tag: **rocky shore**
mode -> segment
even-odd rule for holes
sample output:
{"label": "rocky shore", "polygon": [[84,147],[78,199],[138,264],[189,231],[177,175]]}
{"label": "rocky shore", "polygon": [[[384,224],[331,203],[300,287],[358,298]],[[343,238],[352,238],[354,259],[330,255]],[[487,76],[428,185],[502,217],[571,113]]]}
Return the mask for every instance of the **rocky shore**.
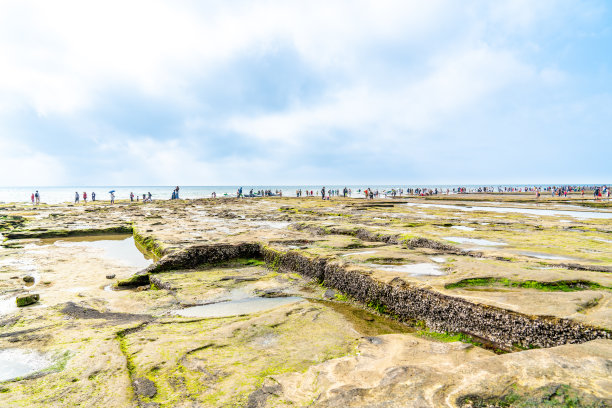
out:
{"label": "rocky shore", "polygon": [[[0,399],[8,406],[247,406],[251,407],[302,406],[337,407],[454,406],[609,406],[612,402],[610,363],[612,359],[612,206],[604,204],[595,209],[578,199],[539,199],[524,195],[470,195],[413,199],[377,200],[280,198],[183,200],[143,203],[32,206],[0,204],[0,345],[0,365],[3,351],[35,353],[47,363],[0,382]],[[18,308],[16,297],[39,295],[36,303]]]}

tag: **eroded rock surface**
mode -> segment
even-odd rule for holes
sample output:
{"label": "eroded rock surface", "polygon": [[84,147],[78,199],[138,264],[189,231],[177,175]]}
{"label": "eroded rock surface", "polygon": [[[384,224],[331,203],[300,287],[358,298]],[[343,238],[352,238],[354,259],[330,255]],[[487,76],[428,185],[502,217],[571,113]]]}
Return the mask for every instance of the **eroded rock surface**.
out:
{"label": "eroded rock surface", "polygon": [[[612,341],[603,339],[611,328],[612,219],[585,217],[586,211],[608,211],[612,209],[575,208],[549,198],[536,203],[531,196],[475,196],[401,200],[231,199],[133,203],[41,206],[34,210],[20,205],[0,205],[2,235],[9,238],[0,248],[0,348],[34,349],[54,357],[52,368],[25,379],[13,379],[1,384],[0,400],[8,406],[186,406],[440,407],[523,406],[610,406]],[[238,305],[258,299],[273,299],[288,295],[299,299],[249,313]],[[222,317],[182,317],[176,312],[210,305],[227,310]],[[129,236],[153,260],[133,260],[121,245]],[[16,296],[41,295],[39,304],[17,309]],[[528,328],[512,326],[513,316],[547,324]],[[571,211],[562,215],[513,212],[526,209]],[[487,319],[500,323],[496,333]],[[33,277],[25,286],[21,276]],[[552,347],[521,351],[534,346]]]}

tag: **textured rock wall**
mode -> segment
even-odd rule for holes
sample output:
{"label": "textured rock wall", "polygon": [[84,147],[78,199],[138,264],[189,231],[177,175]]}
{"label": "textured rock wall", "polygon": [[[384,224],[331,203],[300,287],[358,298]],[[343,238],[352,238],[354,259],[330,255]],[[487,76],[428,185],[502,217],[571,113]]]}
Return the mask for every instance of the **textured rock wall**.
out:
{"label": "textured rock wall", "polygon": [[296,251],[283,252],[257,243],[242,243],[237,245],[227,244],[197,245],[165,256],[158,262],[125,281],[124,286],[134,285],[139,278],[148,278],[150,274],[179,269],[190,269],[205,264],[214,264],[238,258],[263,258],[271,268],[298,273],[308,278],[314,279],[340,291],[363,303],[384,307],[389,314],[402,321],[424,321],[428,328],[438,331],[461,332],[484,339],[507,349],[518,346],[525,347],[550,347],[570,343],[580,343],[599,338],[612,338],[612,331],[582,324],[571,320],[544,316],[531,316],[488,305],[473,303],[463,299],[446,295],[430,289],[415,287],[398,278],[388,283],[376,280],[368,272],[351,270],[326,258],[312,257]]}
{"label": "textured rock wall", "polygon": [[463,299],[449,296],[427,289],[414,287],[397,278],[390,283],[384,283],[374,279],[366,273],[357,271],[349,271],[340,265],[322,258],[311,258],[295,251],[284,253],[265,247],[261,251],[266,262],[283,270],[298,272],[302,275],[322,282],[351,296],[361,302],[384,306],[388,312],[403,321],[423,320],[429,328],[439,331],[461,332],[479,337],[506,348],[510,348],[518,345],[524,347],[550,347],[570,343],[580,343],[599,338],[612,338],[612,333],[608,330],[589,326],[569,320],[543,316],[530,316],[496,307],[473,303]]}
{"label": "textured rock wall", "polygon": [[142,274],[157,273],[170,270],[181,269],[190,269],[205,264],[211,264],[223,262],[233,259],[242,258],[261,258],[261,246],[256,243],[242,243],[237,245],[227,244],[196,245],[183,250],[172,253],[163,257],[160,261],[153,264],[140,273]]}

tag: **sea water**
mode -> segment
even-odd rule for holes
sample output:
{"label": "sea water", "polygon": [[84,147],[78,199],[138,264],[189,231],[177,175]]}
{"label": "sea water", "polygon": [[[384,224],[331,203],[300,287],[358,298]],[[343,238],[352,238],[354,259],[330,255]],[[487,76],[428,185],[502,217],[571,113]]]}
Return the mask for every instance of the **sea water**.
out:
{"label": "sea water", "polygon": [[[83,192],[87,192],[88,200],[91,200],[91,193],[96,192],[96,200],[103,200],[108,201],[110,197],[110,191],[115,190],[115,200],[124,200],[129,198],[131,191],[142,200],[142,195],[150,192],[154,200],[164,199],[170,199],[175,186],[111,186],[73,186],[53,187],[33,186],[11,187],[0,187],[0,203],[17,202],[31,202],[31,196],[37,189],[41,197],[41,203],[54,204],[74,201],[76,191],[82,196]],[[243,187],[243,194],[248,194],[251,189],[255,192],[262,190],[270,190],[274,192],[281,189],[284,196],[295,197],[296,190],[311,191],[316,195],[320,196],[321,187],[325,186],[327,191],[331,189],[339,190],[341,195],[344,187],[351,189],[353,198],[364,198],[363,190],[370,188],[380,192],[380,197],[390,196],[392,189],[422,188],[437,189],[444,192],[448,189],[452,192],[453,188],[464,187],[470,192],[476,192],[479,185],[412,185],[408,184],[364,185],[276,185],[208,186],[180,186],[180,198],[191,199],[211,197],[213,191],[218,197],[229,196],[236,196],[238,188]],[[502,185],[501,188],[508,187],[520,188],[526,185]],[[549,185],[541,185],[542,189]]]}

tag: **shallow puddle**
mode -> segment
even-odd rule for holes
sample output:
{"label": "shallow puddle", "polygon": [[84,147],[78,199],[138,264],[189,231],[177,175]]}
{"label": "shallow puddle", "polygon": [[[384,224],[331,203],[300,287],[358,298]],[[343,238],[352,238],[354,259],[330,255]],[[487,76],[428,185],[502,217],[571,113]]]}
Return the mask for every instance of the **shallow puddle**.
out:
{"label": "shallow puddle", "polygon": [[444,271],[442,271],[438,265],[427,263],[415,263],[417,264],[394,265],[382,265],[372,264],[366,265],[375,269],[406,274],[412,276],[442,276],[446,274]]}
{"label": "shallow puddle", "polygon": [[106,235],[104,236],[67,238],[59,240],[42,240],[43,244],[48,243],[53,243],[53,245],[60,247],[77,247],[90,248],[96,250],[101,250],[103,258],[111,259],[131,267],[140,268],[144,268],[150,265],[153,261],[152,257],[144,254],[138,249],[134,240],[133,236],[125,235]]}
{"label": "shallow puddle", "polygon": [[14,348],[0,350],[0,381],[4,381],[20,377],[23,377],[44,369],[52,364],[52,360],[40,353],[34,350],[29,350]]}
{"label": "shallow puddle", "polygon": [[226,317],[250,314],[268,310],[284,305],[298,302],[304,300],[300,297],[290,297],[278,297],[272,298],[252,297],[198,306],[194,306],[172,312],[173,314],[185,317],[194,317],[213,318]]}
{"label": "shallow puddle", "polygon": [[612,243],[612,240],[597,238],[593,238],[593,240],[606,243]]}
{"label": "shallow puddle", "polygon": [[572,260],[573,258],[556,255],[549,254],[545,253],[534,252],[528,251],[522,251],[518,253],[520,254],[529,257],[540,259],[561,260]]}
{"label": "shallow puddle", "polygon": [[354,252],[341,255],[343,257],[358,255],[367,254],[372,254],[378,252],[376,251],[363,251],[361,252]]}
{"label": "shallow puddle", "polygon": [[16,303],[16,296],[11,296],[11,297],[0,299],[0,316],[12,313],[16,311],[18,309]]}
{"label": "shallow puddle", "polygon": [[476,229],[472,227],[462,226],[452,226],[449,228],[451,228],[464,231],[473,231]]}
{"label": "shallow puddle", "polygon": [[285,229],[291,224],[290,222],[282,221],[250,221],[249,224],[261,228],[281,229]]}
{"label": "shallow puddle", "polygon": [[393,333],[411,333],[417,331],[412,327],[408,326],[397,321],[383,316],[377,315],[356,307],[348,303],[342,302],[316,301],[315,303],[322,304],[343,315],[347,320],[351,322],[355,330],[363,336],[375,336]]}
{"label": "shallow puddle", "polygon": [[498,207],[476,206],[463,206],[447,204],[408,203],[404,204],[408,206],[429,207],[454,209],[467,212],[482,211],[500,213],[518,213],[549,216],[570,216],[576,218],[612,219],[612,212],[582,211],[560,210],[535,209],[527,208]]}
{"label": "shallow puddle", "polygon": [[444,237],[444,239],[458,243],[463,244],[473,244],[483,246],[504,246],[508,244],[501,242],[490,241],[490,240],[472,238],[458,237],[450,236],[452,237]]}

